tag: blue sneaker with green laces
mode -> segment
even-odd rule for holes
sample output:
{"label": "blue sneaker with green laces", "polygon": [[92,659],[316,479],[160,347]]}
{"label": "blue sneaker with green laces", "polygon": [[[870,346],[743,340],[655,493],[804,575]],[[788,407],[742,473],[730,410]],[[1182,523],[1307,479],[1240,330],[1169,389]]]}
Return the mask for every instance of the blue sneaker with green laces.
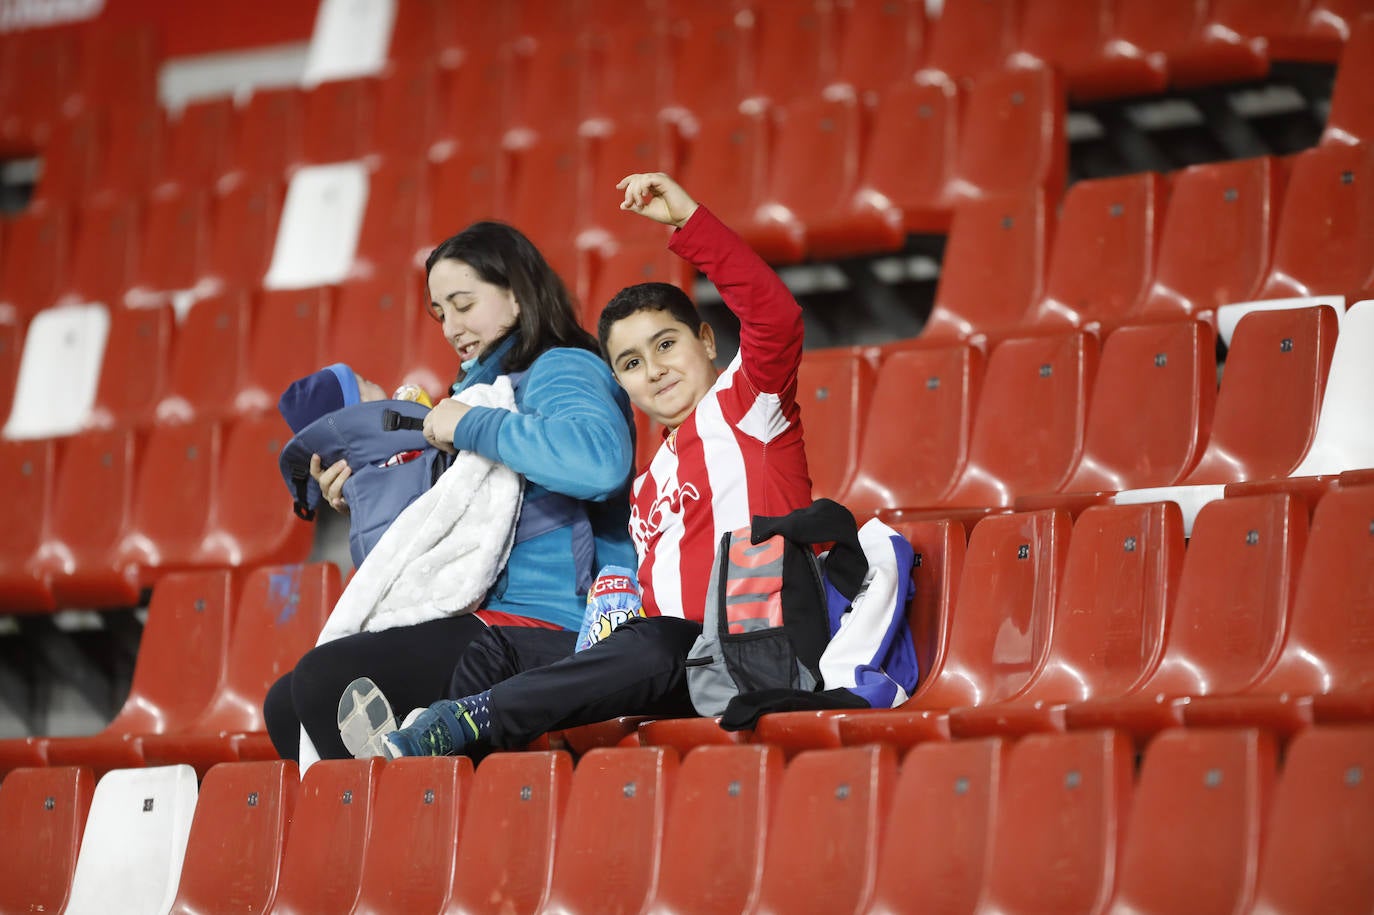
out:
{"label": "blue sneaker with green laces", "polygon": [[442,700],[431,705],[419,714],[406,726],[386,734],[384,738],[390,756],[446,756],[461,753],[465,748],[486,736],[490,720],[488,691],[458,700]]}

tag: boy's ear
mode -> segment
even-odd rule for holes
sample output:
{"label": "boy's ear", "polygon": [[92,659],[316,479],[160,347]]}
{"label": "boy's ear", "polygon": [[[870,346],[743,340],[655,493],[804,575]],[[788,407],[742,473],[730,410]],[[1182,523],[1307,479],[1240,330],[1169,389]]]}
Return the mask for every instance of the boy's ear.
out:
{"label": "boy's ear", "polygon": [[709,358],[713,360],[716,358],[716,347],[713,328],[707,323],[703,321],[698,332],[698,336]]}

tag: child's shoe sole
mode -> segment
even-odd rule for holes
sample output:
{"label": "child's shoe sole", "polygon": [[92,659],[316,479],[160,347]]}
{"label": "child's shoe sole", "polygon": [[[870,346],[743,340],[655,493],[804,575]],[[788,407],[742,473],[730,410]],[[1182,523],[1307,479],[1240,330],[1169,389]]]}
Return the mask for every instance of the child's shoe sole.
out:
{"label": "child's shoe sole", "polygon": [[390,704],[380,689],[370,678],[362,677],[353,681],[345,688],[339,703],[337,721],[342,742],[354,758],[363,759],[375,757],[390,759],[398,755],[384,737],[398,728]]}

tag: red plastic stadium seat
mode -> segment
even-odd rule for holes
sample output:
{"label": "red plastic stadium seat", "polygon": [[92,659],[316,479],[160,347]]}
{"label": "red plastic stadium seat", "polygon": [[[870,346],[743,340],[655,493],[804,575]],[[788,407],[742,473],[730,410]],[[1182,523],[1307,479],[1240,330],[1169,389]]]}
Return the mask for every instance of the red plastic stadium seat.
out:
{"label": "red plastic stadium seat", "polygon": [[78,86],[80,52],[75,33],[71,28],[44,28],[9,34],[6,39],[6,53],[0,56],[0,98],[4,102],[0,119],[0,148],[8,152],[32,153],[35,148],[41,148],[47,139],[53,122],[57,120],[66,101]]}
{"label": "red plastic stadium seat", "polygon": [[82,206],[77,215],[78,224],[69,277],[64,292],[85,302],[100,302],[112,307],[122,303],[124,292],[132,285],[140,251],[141,214],[139,205],[134,200],[101,196]]}
{"label": "red plastic stadium seat", "polygon": [[381,77],[376,86],[376,100],[371,122],[371,136],[366,148],[367,152],[384,158],[422,159],[436,136],[440,98],[439,74],[434,64],[427,60],[402,60],[395,69]]}
{"label": "red plastic stadium seat", "polygon": [[1352,301],[1374,294],[1374,146],[1328,145],[1307,150],[1293,158],[1269,275],[1259,293],[1260,298],[1345,294]]}
{"label": "red plastic stadium seat", "polygon": [[968,96],[950,193],[953,202],[990,195],[1040,189],[1057,197],[1064,189],[1067,164],[1067,141],[1065,133],[1066,101],[1061,79],[1050,69],[1003,70],[978,79]]}
{"label": "red plastic stadium seat", "polygon": [[25,768],[7,774],[0,788],[0,912],[61,912],[68,899],[79,848],[94,789],[94,781],[88,769],[75,767]]}
{"label": "red plastic stadium seat", "polygon": [[1132,318],[1151,320],[1190,316],[1212,321],[1218,306],[1254,299],[1267,270],[1279,219],[1278,207],[1284,179],[1282,164],[1272,157],[1191,166],[1174,175],[1152,285]]}
{"label": "red plastic stadium seat", "polygon": [[152,100],[156,98],[158,72],[164,59],[158,29],[146,24],[133,26],[113,25],[86,29],[80,37],[80,84],[76,88],[84,105],[93,108],[103,108],[127,99]]}
{"label": "red plastic stadium seat", "polygon": [[578,217],[583,200],[577,179],[584,154],[583,143],[577,140],[556,140],[544,139],[527,148],[512,153],[510,157],[510,188],[508,220],[541,249],[571,248],[575,240]]}
{"label": "red plastic stadium seat", "polygon": [[1322,694],[1345,695],[1374,693],[1370,646],[1352,634],[1362,625],[1357,611],[1374,581],[1374,486],[1338,487],[1323,497],[1316,507],[1294,599],[1291,620],[1281,654],[1265,675],[1238,695],[1196,698],[1184,712],[1188,725],[1254,725],[1287,736],[1313,723],[1312,696]]}
{"label": "red plastic stadium seat", "polygon": [[502,161],[494,151],[483,148],[464,148],[454,155],[437,163],[430,177],[430,198],[428,222],[422,247],[426,252],[474,221],[506,217],[506,184]]}
{"label": "red plastic stadium seat", "polygon": [[142,584],[149,585],[164,571],[196,567],[200,547],[210,529],[212,505],[220,484],[223,428],[214,421],[154,426],[147,437],[138,468],[131,528],[116,552],[115,568],[130,564],[139,566]]}
{"label": "red plastic stadium seat", "polygon": [[[967,530],[959,521],[897,522],[893,527],[912,544],[915,555],[913,573],[914,592],[908,616],[922,682],[930,678],[933,672],[943,666],[948,647],[950,626],[967,548]],[[841,725],[841,736],[844,741],[848,727]]]}
{"label": "red plastic stadium seat", "polygon": [[210,222],[209,199],[204,191],[164,187],[148,199],[141,251],[131,284],[140,290],[159,291],[191,289],[204,274],[208,263],[210,244]]}
{"label": "red plastic stadium seat", "polygon": [[568,754],[561,752],[496,753],[483,760],[472,783],[457,853],[457,863],[443,911],[455,914],[494,907],[513,912],[535,912],[546,899],[552,873],[554,848],[558,844],[574,769]]}
{"label": "red plastic stadium seat", "polygon": [[749,743],[752,731],[728,731],[721,728],[717,718],[680,718],[643,721],[637,731],[641,746],[659,746],[672,748],[683,758],[697,746],[731,746]]}
{"label": "red plastic stadium seat", "polygon": [[110,322],[95,400],[87,419],[87,425],[93,428],[105,428],[118,425],[144,423],[152,416],[155,406],[164,394],[169,372],[175,320],[171,305],[133,309],[114,308],[110,312]]}
{"label": "red plastic stadium seat", "polygon": [[323,287],[297,290],[264,291],[255,309],[253,331],[243,378],[236,405],[240,411],[274,409],[281,392],[293,381],[324,366],[331,314],[329,291]]}
{"label": "red plastic stadium seat", "polygon": [[370,174],[367,205],[351,271],[354,275],[394,282],[402,279],[413,267],[421,253],[427,254],[430,201],[427,188],[428,170],[424,162],[408,157],[386,160]]}
{"label": "red plastic stadium seat", "polygon": [[938,348],[895,348],[884,354],[866,412],[875,420],[864,425],[859,447],[856,472],[838,500],[862,520],[883,508],[936,504],[949,491],[967,460],[974,406],[979,396],[985,359],[979,349],[959,344]]}
{"label": "red plastic stadium seat", "polygon": [[[1115,0],[1058,0],[1058,2],[1030,2],[1023,5],[1017,49],[1010,60],[1017,64],[1037,63],[1055,68],[1064,75],[1067,91],[1075,99],[1103,98],[1120,94],[1105,60],[1112,24]],[[1155,84],[1146,86],[1144,92],[1157,93],[1166,85],[1161,73]]]}
{"label": "red plastic stadium seat", "polygon": [[0,415],[8,416],[12,405],[19,368],[22,360],[23,334],[23,326],[0,317]]}
{"label": "red plastic stadium seat", "polygon": [[835,83],[849,86],[862,97],[866,98],[892,84],[909,79],[919,66],[926,42],[927,27],[925,4],[916,0],[854,0],[844,9],[844,25],[836,55]]}
{"label": "red plastic stadium seat", "polygon": [[594,749],[580,760],[574,774],[563,821],[560,826],[546,911],[633,912],[641,909],[657,882],[666,815],[678,767],[677,753],[667,747]]}
{"label": "red plastic stadium seat", "polygon": [[1184,540],[1181,515],[1173,503],[1089,507],[1075,523],[1043,664],[1021,690],[1004,702],[956,711],[950,717],[951,732],[956,736],[1004,735],[1064,729],[1063,703],[1123,695],[1150,674],[1160,659],[1184,556]]}
{"label": "red plastic stadium seat", "polygon": [[331,337],[324,359],[329,362],[345,362],[365,378],[374,381],[389,393],[398,385],[408,366],[410,344],[419,326],[440,336],[438,329],[414,299],[414,284],[409,276],[386,274],[368,278],[351,280],[339,286],[330,329]]}
{"label": "red plastic stadium seat", "polygon": [[246,180],[235,183],[217,195],[214,201],[214,217],[208,275],[226,291],[233,292],[256,289],[260,286],[269,266],[283,202],[283,187],[275,181]]}
{"label": "red plastic stadium seat", "polygon": [[[1108,730],[1068,735],[1033,735],[1020,740],[1011,750],[1005,767],[1000,808],[985,892],[979,903],[980,910],[992,912],[1098,912],[1110,900],[1117,879],[1120,842],[1128,821],[1132,790],[1133,751],[1125,736]],[[1037,830],[1037,824],[1055,822],[1055,830]]]}
{"label": "red plastic stadium seat", "polygon": [[787,105],[795,100],[819,94],[823,86],[829,83],[835,71],[835,38],[839,32],[835,5],[824,0],[753,0],[750,6],[754,19],[755,47],[753,78],[748,94],[750,98],[777,105]]}
{"label": "red plastic stadium seat", "polygon": [[1153,172],[1122,177],[1078,182],[1065,194],[1050,262],[1044,298],[1029,317],[1031,323],[1043,326],[1077,326],[1120,323],[1148,290],[1158,248],[1165,197],[1163,178]]}
{"label": "red plastic stadium seat", "polygon": [[105,140],[101,153],[99,173],[94,184],[94,191],[138,198],[145,195],[160,179],[163,167],[166,117],[163,108],[151,98],[135,98],[114,104],[104,111],[107,126]]}
{"label": "red plastic stadium seat", "polygon": [[658,16],[643,22],[623,15],[624,5],[607,0],[607,6],[618,14],[615,24],[604,31],[591,27],[586,31],[591,57],[590,83],[586,96],[583,130],[637,117],[655,121],[667,100],[672,61],[667,22]]}
{"label": "red plastic stadium seat", "polygon": [[432,153],[442,158],[455,152],[495,151],[507,123],[512,102],[511,73],[511,56],[504,44],[483,45],[479,42],[466,48],[460,66],[444,73],[445,83],[441,88],[441,104]]}
{"label": "red plastic stadium seat", "polygon": [[1235,331],[1227,357],[1207,448],[1184,484],[1211,484],[1286,477],[1298,466],[1313,440],[1337,333],[1337,315],[1329,305],[1306,308],[1252,312],[1241,319]]}
{"label": "red plastic stadium seat", "polygon": [[591,85],[590,64],[586,40],[575,30],[564,32],[550,30],[537,37],[526,37],[512,45],[515,52],[507,137],[511,137],[513,131],[545,141],[559,141],[573,136],[587,107],[587,95]]}
{"label": "red plastic stadium seat", "polygon": [[158,404],[157,415],[160,422],[185,422],[193,417],[216,418],[232,413],[246,358],[251,308],[246,294],[230,293],[202,300],[194,305],[185,317],[177,335],[171,359],[166,398]]}
{"label": "red plastic stadium seat", "polygon": [[459,827],[466,806],[473,770],[468,757],[418,757],[393,760],[384,767],[375,793],[370,834],[361,866],[360,887],[354,911],[399,913],[439,911],[454,874]]}
{"label": "red plastic stadium seat", "polygon": [[675,173],[676,163],[672,145],[664,127],[653,120],[630,120],[626,119],[604,129],[593,142],[588,152],[588,203],[585,214],[579,217],[578,245],[582,248],[596,248],[603,253],[610,253],[620,246],[654,246],[666,250],[666,228],[619,208],[624,195],[616,189],[617,182],[631,174],[653,172]]}
{"label": "red plastic stadium seat", "polygon": [[1374,783],[1369,776],[1374,769],[1374,727],[1322,727],[1303,732],[1291,743],[1270,814],[1268,839],[1264,848],[1254,912],[1264,915],[1309,912],[1361,912],[1374,907],[1374,886],[1367,863],[1374,855]]}
{"label": "red plastic stadium seat", "polygon": [[1324,144],[1374,143],[1374,114],[1369,111],[1367,88],[1374,79],[1374,15],[1357,20],[1351,29],[1349,38],[1342,53],[1331,98],[1331,106],[1322,140]]}
{"label": "red plastic stadium seat", "polygon": [[[988,334],[1001,336],[1022,322],[1044,288],[1053,217],[1043,192],[1033,191],[1021,194],[997,196],[963,203],[955,211],[944,256],[933,310],[922,333],[922,340],[970,339],[987,350]],[[988,271],[987,263],[998,263],[997,271]]]}
{"label": "red plastic stadium seat", "polygon": [[[451,65],[465,54],[465,41],[493,38],[488,23],[496,18],[505,8],[486,4],[464,6],[445,0],[401,0],[397,5],[392,31],[389,58],[392,63],[403,65],[408,62]],[[459,12],[464,13],[461,31],[459,25]]]}
{"label": "red plastic stadium seat", "polygon": [[99,179],[103,154],[107,143],[105,119],[102,112],[84,111],[54,123],[51,137],[42,148],[43,169],[35,191],[35,198],[40,202],[74,205],[86,200]]}
{"label": "red plastic stadium seat", "polygon": [[177,118],[166,125],[166,149],[161,176],[163,181],[187,188],[210,188],[228,168],[234,141],[235,113],[232,97],[226,97],[188,103]]}
{"label": "red plastic stadium seat", "polygon": [[897,781],[878,866],[874,900],[868,911],[877,915],[892,915],[909,910],[912,900],[919,899],[924,913],[973,912],[986,879],[1002,789],[1007,746],[998,738],[917,747],[905,757]]}
{"label": "red plastic stadium seat", "polygon": [[185,851],[177,895],[169,915],[194,915],[211,909],[254,911],[268,911],[276,895],[283,848],[293,819],[299,786],[298,767],[294,761],[275,761],[220,764],[203,777]]}
{"label": "red plastic stadium seat", "polygon": [[968,83],[988,72],[1000,69],[1015,46],[1017,38],[1016,32],[1020,0],[946,0],[938,17],[932,21],[925,66],[943,72],[956,81]]}
{"label": "red plastic stadium seat", "polygon": [[1204,505],[1195,521],[1161,661],[1147,680],[1122,698],[1094,700],[1068,706],[1065,719],[1071,729],[1108,726],[1128,729],[1140,739],[1183,722],[1183,705],[1178,698],[1231,694],[1245,689],[1266,673],[1279,655],[1286,631],[1299,562],[1307,542],[1307,512],[1298,497],[1285,493],[1217,500]]}
{"label": "red plastic stadium seat", "polygon": [[838,93],[831,97],[816,96],[798,99],[776,113],[775,124],[776,141],[770,173],[772,184],[768,202],[764,205],[773,219],[795,237],[798,248],[807,248],[808,228],[813,221],[824,226],[853,199],[861,165],[865,114],[857,97],[850,93]]}
{"label": "red plastic stadium seat", "polygon": [[796,398],[801,410],[802,421],[807,431],[807,456],[814,498],[838,497],[857,467],[859,443],[864,432],[864,418],[868,416],[875,372],[862,350],[854,348],[815,350],[804,353],[799,372]]}
{"label": "red plastic stadium seat", "polygon": [[1311,0],[1277,0],[1263,5],[1233,0],[1214,0],[1209,6],[1205,19],[1187,40],[1168,50],[1168,63],[1171,84],[1181,87],[1191,87],[1213,83],[1259,79],[1269,72],[1269,47],[1262,35],[1265,27],[1292,15],[1296,8],[1307,4]]}
{"label": "red plastic stadium seat", "polygon": [[86,607],[135,606],[140,602],[142,584],[138,566],[120,559],[120,544],[131,529],[140,435],[133,428],[123,427],[74,435],[63,444],[48,536],[38,562],[50,581],[57,605]]}
{"label": "red plastic stadium seat", "polygon": [[56,476],[57,442],[53,439],[40,440],[0,440],[0,478],[8,494],[7,523],[0,526],[0,604],[10,611],[46,611],[55,609],[48,577],[33,563],[46,538]]}
{"label": "red plastic stadium seat", "polygon": [[239,114],[231,170],[251,182],[282,182],[288,170],[302,164],[304,157],[303,121],[304,91],[295,87],[256,89]]}
{"label": "red plastic stadium seat", "polygon": [[769,829],[764,871],[758,898],[758,911],[803,911],[834,912],[863,910],[873,892],[878,861],[879,840],[887,823],[897,773],[895,754],[889,747],[872,746],[807,752],[795,758],[784,774]]}
{"label": "red plastic stadium seat", "polygon": [[768,746],[716,747],[703,747],[687,756],[680,767],[668,815],[668,828],[664,834],[660,877],[646,912],[742,912],[756,895],[763,875],[765,842],[769,840],[769,822],[784,775],[782,753]]}
{"label": "red plastic stadium seat", "polygon": [[71,227],[68,210],[60,205],[36,202],[8,222],[3,262],[0,273],[0,302],[14,307],[20,316],[28,316],[54,303],[66,277],[72,244]]}
{"label": "red plastic stadium seat", "polygon": [[1156,738],[1146,750],[1131,820],[1121,852],[1119,885],[1111,912],[1185,911],[1204,912],[1244,911],[1253,898],[1261,850],[1266,838],[1265,825],[1276,776],[1277,754],[1273,740],[1267,733],[1245,729],[1210,731],[1169,731]]}
{"label": "red plastic stadium seat", "polygon": [[590,257],[588,265],[587,292],[584,298],[582,313],[583,326],[594,334],[601,311],[614,295],[627,286],[647,282],[661,282],[675,284],[691,297],[692,293],[691,271],[684,261],[669,250],[661,238],[619,247],[613,253]]}
{"label": "red plastic stadium seat", "polygon": [[358,895],[358,877],[368,840],[378,781],[384,764],[380,757],[363,760],[323,760],[310,766],[301,779],[295,813],[285,843],[275,901],[271,911],[277,915],[306,915],[318,912],[349,912]]}
{"label": "red plastic stadium seat", "polygon": [[[869,253],[900,248],[908,232],[944,231],[950,227],[949,181],[956,162],[959,116],[959,93],[949,80],[921,78],[894,83],[882,89],[871,115],[872,129],[864,146],[851,145],[849,158],[841,163],[852,173],[858,155],[858,176],[842,185],[848,196],[806,214],[806,247],[813,256],[827,257]],[[846,172],[835,168],[837,176],[849,177]]]}
{"label": "red plastic stadium seat", "polygon": [[671,84],[668,91],[668,103],[662,113],[673,121],[698,120],[708,115],[734,110],[747,91],[747,76],[753,69],[753,20],[747,16],[742,16],[725,4],[716,7],[701,4],[683,8],[681,16],[670,16],[672,51]]}
{"label": "red plastic stadium seat", "polygon": [[371,77],[323,82],[305,91],[301,111],[302,124],[301,129],[302,161],[309,163],[325,163],[359,159],[369,152],[378,95],[377,80]]}
{"label": "red plastic stadium seat", "polygon": [[1175,484],[1191,470],[1203,452],[1211,426],[1216,396],[1215,334],[1210,325],[1195,320],[1174,323],[1120,328],[1107,338],[1094,384],[1083,450],[1077,469],[1061,489],[1065,492],[1113,491]]}
{"label": "red plastic stadium seat", "polygon": [[113,769],[142,766],[144,762],[139,741],[140,735],[170,732],[186,725],[211,701],[220,684],[225,669],[233,603],[233,582],[226,570],[164,576],[154,588],[134,670],[131,691],[119,713],[101,733],[88,737],[49,737],[46,749],[50,765],[90,765],[98,776]]}
{"label": "red plastic stadium seat", "polygon": [[1207,16],[1210,0],[1161,0],[1147,5],[1124,1],[1116,4],[1111,32],[1113,41],[1107,48],[1110,61],[1110,73],[1099,73],[1099,79],[1112,79],[1111,86],[1120,86],[1120,94],[1153,94],[1169,79],[1169,54],[1188,45],[1201,30]]}

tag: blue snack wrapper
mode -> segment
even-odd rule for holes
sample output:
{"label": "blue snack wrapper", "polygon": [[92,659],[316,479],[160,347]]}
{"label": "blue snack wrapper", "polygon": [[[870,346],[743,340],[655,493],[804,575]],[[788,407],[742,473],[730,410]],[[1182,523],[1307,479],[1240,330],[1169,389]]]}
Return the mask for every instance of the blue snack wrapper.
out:
{"label": "blue snack wrapper", "polygon": [[581,651],[600,641],[621,624],[633,616],[645,616],[638,586],[632,570],[617,566],[606,566],[601,569],[596,579],[589,590],[586,608],[576,644],[576,651]]}

